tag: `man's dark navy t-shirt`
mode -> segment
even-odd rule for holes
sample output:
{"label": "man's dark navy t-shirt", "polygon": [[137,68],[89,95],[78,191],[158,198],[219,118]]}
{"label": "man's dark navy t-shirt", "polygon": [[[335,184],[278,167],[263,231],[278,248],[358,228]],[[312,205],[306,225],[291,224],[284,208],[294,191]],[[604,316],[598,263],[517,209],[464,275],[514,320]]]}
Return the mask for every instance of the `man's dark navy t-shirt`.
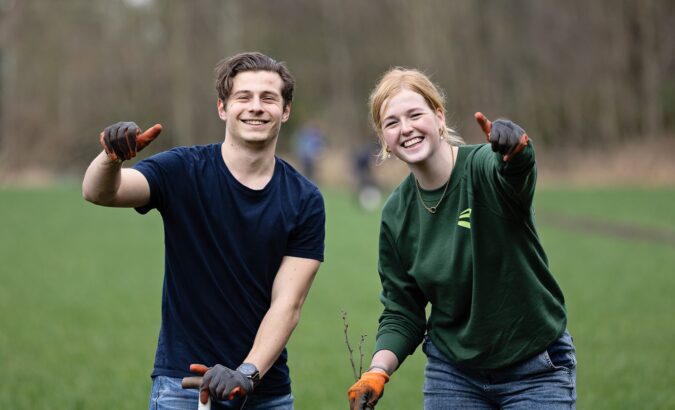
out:
{"label": "man's dark navy t-shirt", "polygon": [[[270,306],[272,285],[284,255],[323,261],[325,213],[323,199],[317,187],[281,159],[275,157],[275,169],[270,181],[262,190],[253,190],[239,183],[230,172],[223,161],[220,143],[211,145],[175,148],[139,162],[134,167],[147,178],[150,188],[150,203],[136,210],[143,214],[155,208],[162,214],[165,237],[165,269],[162,304],[162,321],[152,376],[188,377],[190,363],[201,363],[210,366],[218,364],[234,369],[242,362],[250,350],[260,323]],[[286,349],[263,379],[254,393],[262,395],[286,394],[291,392]]]}

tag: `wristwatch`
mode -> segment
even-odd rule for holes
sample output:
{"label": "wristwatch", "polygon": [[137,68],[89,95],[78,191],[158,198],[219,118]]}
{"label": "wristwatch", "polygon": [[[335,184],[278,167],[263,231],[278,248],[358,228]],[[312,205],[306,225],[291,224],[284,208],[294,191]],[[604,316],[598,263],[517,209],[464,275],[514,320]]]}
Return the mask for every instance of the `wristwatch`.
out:
{"label": "wristwatch", "polygon": [[250,363],[242,363],[236,370],[240,372],[252,382],[254,390],[260,382],[260,375],[258,370],[256,366]]}

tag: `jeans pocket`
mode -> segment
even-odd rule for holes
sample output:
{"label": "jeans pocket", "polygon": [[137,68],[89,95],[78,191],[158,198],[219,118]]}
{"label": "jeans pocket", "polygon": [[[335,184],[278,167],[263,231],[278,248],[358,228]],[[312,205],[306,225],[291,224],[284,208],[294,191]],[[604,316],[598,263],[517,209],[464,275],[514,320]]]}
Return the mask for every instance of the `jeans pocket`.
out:
{"label": "jeans pocket", "polygon": [[575,356],[573,352],[569,352],[564,354],[559,354],[552,357],[547,350],[545,353],[547,363],[551,368],[556,369],[562,369],[571,370],[576,367],[576,360]]}
{"label": "jeans pocket", "polygon": [[557,340],[547,347],[545,354],[548,364],[554,368],[574,369],[576,367],[577,363],[575,352],[575,348],[572,341],[572,338],[566,330],[565,333]]}

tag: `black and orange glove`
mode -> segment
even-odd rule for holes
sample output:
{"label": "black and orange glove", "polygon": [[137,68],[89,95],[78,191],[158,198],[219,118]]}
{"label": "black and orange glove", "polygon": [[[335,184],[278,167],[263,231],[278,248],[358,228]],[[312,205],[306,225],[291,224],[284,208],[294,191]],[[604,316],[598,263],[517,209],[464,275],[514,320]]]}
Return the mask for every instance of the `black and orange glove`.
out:
{"label": "black and orange glove", "polygon": [[511,121],[499,119],[493,122],[489,121],[481,112],[476,112],[475,117],[487,137],[488,143],[490,143],[493,151],[498,152],[503,156],[503,161],[507,162],[516,155],[522,151],[527,145],[529,140],[527,135],[521,127]]}
{"label": "black and orange glove", "polygon": [[238,396],[243,396],[253,391],[253,381],[237,370],[233,370],[219,364],[209,368],[201,364],[190,364],[190,371],[203,375],[202,382],[200,388],[200,401],[205,404],[208,400],[209,395],[216,400],[231,400]]}
{"label": "black and orange glove", "polygon": [[157,124],[142,133],[140,128],[133,122],[119,122],[105,128],[100,134],[99,140],[106,153],[111,160],[119,162],[133,158],[140,151],[153,141],[159,135],[162,130],[162,126]]}
{"label": "black and orange glove", "polygon": [[377,403],[379,399],[383,396],[384,386],[389,380],[389,376],[385,373],[373,371],[368,371],[362,375],[360,379],[348,389],[348,399],[349,397],[350,410],[360,410],[373,409]]}

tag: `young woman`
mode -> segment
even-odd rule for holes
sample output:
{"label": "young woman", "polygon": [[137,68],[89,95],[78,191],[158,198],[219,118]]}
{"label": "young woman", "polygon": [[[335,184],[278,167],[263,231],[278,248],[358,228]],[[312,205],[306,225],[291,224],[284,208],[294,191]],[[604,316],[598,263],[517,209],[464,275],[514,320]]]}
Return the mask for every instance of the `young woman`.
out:
{"label": "young woman", "polygon": [[[411,172],[392,193],[383,207],[379,245],[379,270],[382,286],[381,299],[384,305],[370,369],[347,391],[351,409],[373,408],[383,393],[384,385],[408,355],[421,343],[427,358],[424,387],[424,409],[575,408],[576,357],[572,339],[566,329],[567,322],[563,294],[549,270],[547,259],[536,232],[532,204],[536,178],[535,156],[532,142],[519,125],[507,120],[488,121],[480,112],[475,117],[488,138],[488,144],[468,145],[446,124],[443,93],[424,74],[416,70],[396,68],[386,72],[371,94],[370,103],[372,119],[381,144],[381,158],[386,159],[393,155],[407,164]],[[431,304],[429,318],[425,313],[427,304]]]}

